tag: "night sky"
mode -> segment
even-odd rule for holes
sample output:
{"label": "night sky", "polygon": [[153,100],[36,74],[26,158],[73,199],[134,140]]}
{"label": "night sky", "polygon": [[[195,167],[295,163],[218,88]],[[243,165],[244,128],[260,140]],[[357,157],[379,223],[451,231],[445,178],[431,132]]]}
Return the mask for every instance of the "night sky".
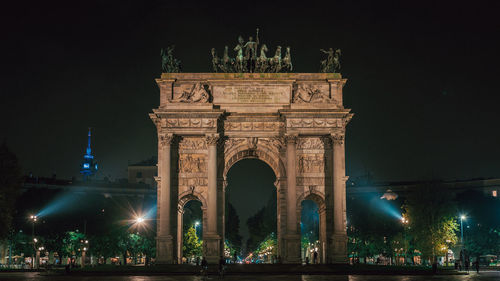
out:
{"label": "night sky", "polygon": [[221,55],[224,45],[235,46],[238,35],[248,38],[260,27],[260,40],[274,53],[276,45],[291,46],[295,72],[318,72],[321,56],[319,48],[342,48],[342,73],[348,80],[344,90],[344,104],[356,114],[348,126],[346,146],[347,174],[354,177],[370,172],[378,180],[417,180],[430,178],[457,179],[480,177],[500,177],[500,141],[498,104],[500,91],[498,82],[500,26],[498,1],[373,1],[369,4],[358,1],[329,1],[327,6],[302,1],[299,7],[290,3],[240,1],[197,4],[191,1],[150,1],[17,1],[0,8],[1,41],[0,136],[18,156],[25,172],[40,176],[50,176],[54,173],[62,179],[77,175],[86,144],[87,127],[94,127],[93,149],[105,175],[115,179],[125,177],[127,164],[147,159],[156,154],[156,131],[147,114],[159,104],[159,92],[153,80],[160,75],[160,48],[175,44],[175,56],[182,61],[184,72],[211,72],[210,49],[214,46]]}

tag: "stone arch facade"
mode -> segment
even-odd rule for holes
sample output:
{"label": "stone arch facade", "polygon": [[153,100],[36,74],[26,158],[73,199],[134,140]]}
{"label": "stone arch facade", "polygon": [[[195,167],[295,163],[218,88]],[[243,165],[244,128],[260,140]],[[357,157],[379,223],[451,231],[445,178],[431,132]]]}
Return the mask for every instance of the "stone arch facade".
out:
{"label": "stone arch facade", "polygon": [[202,201],[204,226],[203,233],[204,255],[209,262],[216,263],[223,250],[226,174],[234,163],[244,158],[257,158],[268,164],[275,172],[278,204],[278,254],[284,263],[300,263],[300,201],[310,198],[321,204],[324,242],[322,262],[341,263],[347,262],[345,216],[345,156],[344,139],[346,126],[353,114],[343,106],[342,89],[346,81],[338,73],[234,73],[163,73],[157,81],[160,91],[160,105],[149,115],[158,129],[158,172],[157,263],[174,263],[182,258],[182,231],[182,210],[185,203],[192,199]]}

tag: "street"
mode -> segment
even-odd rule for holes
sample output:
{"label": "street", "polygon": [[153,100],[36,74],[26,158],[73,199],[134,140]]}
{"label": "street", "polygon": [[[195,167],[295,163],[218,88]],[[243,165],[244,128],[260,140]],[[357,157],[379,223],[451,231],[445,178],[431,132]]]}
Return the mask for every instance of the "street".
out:
{"label": "street", "polygon": [[[322,281],[326,280],[339,281],[425,281],[429,280],[456,281],[487,281],[500,280],[500,271],[490,271],[478,273],[470,273],[470,275],[462,275],[412,276],[373,275],[282,275],[236,275],[226,276],[223,280],[237,280],[241,281],[250,280],[296,281]],[[55,281],[70,280],[93,281],[97,280],[108,281],[122,280],[139,281],[172,280],[190,281],[193,280],[202,280],[201,276],[109,276],[45,276],[32,272],[20,273],[0,273],[0,280],[4,281],[31,280],[48,280]],[[219,280],[218,276],[211,276],[208,280]]]}

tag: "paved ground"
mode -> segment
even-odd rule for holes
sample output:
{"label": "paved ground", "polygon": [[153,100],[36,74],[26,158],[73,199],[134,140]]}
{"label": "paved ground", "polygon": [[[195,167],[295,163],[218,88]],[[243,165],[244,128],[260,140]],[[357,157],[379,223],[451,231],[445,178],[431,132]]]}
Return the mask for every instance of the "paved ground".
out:
{"label": "paved ground", "polygon": [[[429,280],[444,281],[496,281],[500,280],[500,271],[489,271],[491,272],[472,273],[468,275],[429,276],[394,276],[380,275],[376,276],[364,275],[352,275],[348,276],[342,275],[293,275],[289,276],[283,275],[277,275],[269,276],[261,275],[239,276],[226,276],[225,280],[229,281],[234,280],[244,281],[259,280],[286,281],[377,281],[425,281]],[[133,281],[155,281],[164,280],[169,281],[173,280],[186,281],[192,281],[203,280],[198,276],[91,276],[87,277],[77,276],[43,276],[37,273],[28,272],[30,273],[0,273],[0,280],[5,281],[32,280],[49,281],[47,280],[60,281],[64,280],[87,281],[114,281],[118,280]],[[209,280],[219,280],[216,276],[211,276]]]}

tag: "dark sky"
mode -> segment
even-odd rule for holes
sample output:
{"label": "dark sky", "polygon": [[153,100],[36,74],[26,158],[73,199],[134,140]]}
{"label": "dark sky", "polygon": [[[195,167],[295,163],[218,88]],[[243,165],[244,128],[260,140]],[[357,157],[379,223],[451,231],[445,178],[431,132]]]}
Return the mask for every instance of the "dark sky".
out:
{"label": "dark sky", "polygon": [[160,48],[176,44],[176,57],[183,61],[184,72],[210,72],[210,48],[215,47],[221,52],[224,45],[234,45],[239,34],[246,38],[260,28],[260,39],[274,52],[276,45],[291,46],[294,66],[297,72],[317,72],[321,57],[319,48],[342,48],[342,75],[349,79],[344,89],[345,103],[356,115],[348,127],[346,150],[348,175],[355,176],[371,171],[377,180],[408,180],[435,177],[443,178],[500,177],[500,141],[498,104],[499,86],[499,2],[466,1],[328,1],[328,5],[303,2],[296,6],[290,3],[260,3],[252,1],[217,2],[199,4],[189,1],[18,1],[0,8],[1,42],[0,135],[19,157],[26,172],[31,171],[36,175],[67,177],[77,174],[86,143],[87,126],[94,127],[94,151],[106,175],[125,177],[127,163],[143,160],[156,154],[155,129],[147,114],[159,104],[159,94],[153,79],[160,75]]}

